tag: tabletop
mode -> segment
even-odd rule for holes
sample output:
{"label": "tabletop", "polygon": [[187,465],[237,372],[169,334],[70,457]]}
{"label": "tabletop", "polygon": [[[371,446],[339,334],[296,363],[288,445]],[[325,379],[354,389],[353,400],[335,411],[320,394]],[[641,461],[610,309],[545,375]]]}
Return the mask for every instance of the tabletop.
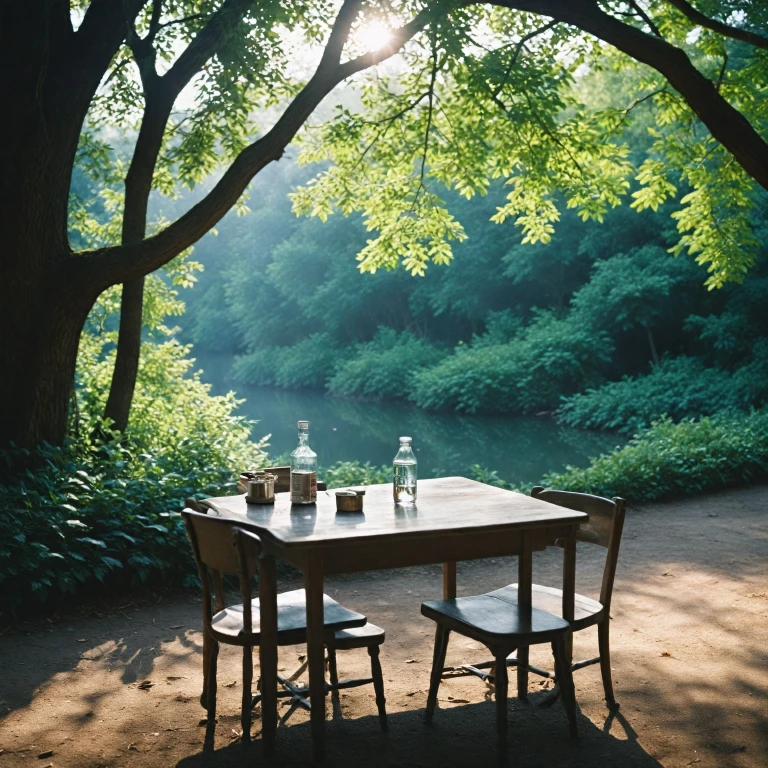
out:
{"label": "tabletop", "polygon": [[275,504],[265,505],[246,504],[244,495],[211,498],[206,500],[217,514],[239,520],[259,530],[260,535],[268,535],[286,549],[343,541],[350,544],[360,540],[371,541],[385,538],[389,541],[433,536],[437,534],[453,534],[521,528],[529,529],[567,522],[587,522],[586,514],[550,504],[519,493],[491,486],[461,477],[419,480],[417,504],[397,504],[393,501],[391,483],[367,486],[363,512],[337,512],[333,489],[318,492],[317,505],[291,505],[289,494],[278,494]]}

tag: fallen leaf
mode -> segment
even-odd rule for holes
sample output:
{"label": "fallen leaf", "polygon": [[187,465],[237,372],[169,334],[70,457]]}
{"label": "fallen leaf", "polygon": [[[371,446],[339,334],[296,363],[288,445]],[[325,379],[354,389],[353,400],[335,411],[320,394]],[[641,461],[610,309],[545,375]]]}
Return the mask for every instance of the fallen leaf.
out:
{"label": "fallen leaf", "polygon": [[183,625],[174,625],[170,626],[170,629],[174,630],[183,628]]}
{"label": "fallen leaf", "polygon": [[302,662],[306,659],[306,654],[298,654],[298,660]]}
{"label": "fallen leaf", "polygon": [[207,718],[203,717],[205,718],[200,719],[198,723],[198,727],[204,726],[207,725]]}
{"label": "fallen leaf", "polygon": [[419,690],[415,691],[409,692],[405,695],[409,697],[416,695],[415,694],[422,692]]}
{"label": "fallen leaf", "polygon": [[154,683],[153,684],[151,680],[145,680],[137,686],[139,690],[140,689],[145,690],[150,688],[153,687]]}
{"label": "fallen leaf", "polygon": [[452,703],[458,704],[465,703],[469,703],[469,701],[465,699],[449,697],[449,701]]}
{"label": "fallen leaf", "polygon": [[182,679],[184,679],[184,677],[182,676],[168,676],[167,675],[166,680],[170,681],[174,681]]}
{"label": "fallen leaf", "polygon": [[186,703],[190,701],[190,697],[184,695],[180,693],[176,695],[175,700],[182,703]]}
{"label": "fallen leaf", "polygon": [[662,575],[665,576],[670,576],[674,575],[672,571],[670,570],[668,571],[663,573]]}
{"label": "fallen leaf", "polygon": [[88,642],[86,638],[80,638],[82,639],[78,639],[77,642],[82,643]]}
{"label": "fallen leaf", "polygon": [[53,750],[48,750],[38,754],[38,759],[43,759],[47,758],[52,757],[54,753]]}
{"label": "fallen leaf", "polygon": [[414,659],[409,659],[405,661],[406,664],[415,663],[416,663],[416,660]]}
{"label": "fallen leaf", "polygon": [[157,737],[161,734],[159,732],[155,732],[151,734],[154,736]]}
{"label": "fallen leaf", "polygon": [[671,657],[671,653],[667,651],[663,651],[660,655],[662,657]]}
{"label": "fallen leaf", "polygon": [[230,683],[225,683],[224,686],[225,687],[229,688],[234,687],[237,683],[236,679],[235,681],[234,681]]}
{"label": "fallen leaf", "polygon": [[135,751],[139,751],[135,744],[134,743],[130,743],[127,748],[128,750]]}
{"label": "fallen leaf", "polygon": [[233,740],[240,739],[241,737],[241,733],[235,729],[231,729],[231,733],[230,738]]}

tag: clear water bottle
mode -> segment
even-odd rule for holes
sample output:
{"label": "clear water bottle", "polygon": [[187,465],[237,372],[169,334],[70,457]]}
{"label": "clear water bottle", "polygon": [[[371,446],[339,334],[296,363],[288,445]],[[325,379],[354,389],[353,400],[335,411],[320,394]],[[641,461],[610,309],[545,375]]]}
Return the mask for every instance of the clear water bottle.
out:
{"label": "clear water bottle", "polygon": [[290,455],[290,499],[292,504],[315,504],[317,500],[317,454],[309,447],[308,440],[309,421],[298,421],[298,446]]}
{"label": "clear water bottle", "polygon": [[393,462],[393,494],[395,503],[412,504],[416,503],[417,483],[417,460],[411,447],[412,437],[400,437],[400,448]]}

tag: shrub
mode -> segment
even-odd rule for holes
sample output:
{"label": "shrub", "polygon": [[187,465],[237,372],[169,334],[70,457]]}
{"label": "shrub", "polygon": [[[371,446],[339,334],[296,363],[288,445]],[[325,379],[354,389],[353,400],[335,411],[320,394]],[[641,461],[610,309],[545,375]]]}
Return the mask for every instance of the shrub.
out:
{"label": "shrub", "polygon": [[613,429],[627,433],[633,433],[647,426],[654,420],[665,414],[675,421],[690,417],[714,414],[718,412],[745,408],[749,401],[731,373],[715,368],[706,368],[698,358],[682,357],[666,359],[652,369],[651,373],[633,378],[627,377],[567,398],[556,413],[559,421],[573,427],[596,429]]}
{"label": "shrub", "polygon": [[400,332],[381,326],[372,341],[356,345],[354,356],[341,364],[327,384],[331,394],[382,399],[406,398],[410,391],[415,372],[436,364],[443,356],[442,352],[430,344],[407,332]]}
{"label": "shrub", "polygon": [[687,420],[677,424],[667,417],[654,422],[650,428],[635,435],[628,445],[595,459],[586,469],[568,468],[565,472],[546,475],[542,484],[560,489],[590,493],[608,497],[621,496],[632,502],[650,501],[668,496],[685,495],[763,480],[768,476],[768,410],[763,409],[745,415],[705,417],[697,421]]}
{"label": "shrub", "polygon": [[32,597],[43,603],[104,584],[134,584],[153,579],[182,579],[196,573],[178,512],[186,497],[234,493],[233,475],[238,469],[262,464],[266,459],[264,444],[249,441],[252,423],[235,414],[238,403],[233,394],[214,397],[198,375],[191,373],[194,361],[186,357],[189,349],[171,340],[161,344],[144,343],[129,428],[120,440],[92,440],[92,433],[108,434],[108,427],[99,420],[113,365],[113,355],[95,356],[104,341],[85,333],[81,341],[81,359],[78,371],[78,414],[75,425],[77,434],[62,447],[40,446],[33,455],[19,450],[0,453],[3,482],[0,486],[0,524],[4,533],[0,546],[0,608],[13,610]]}
{"label": "shrub", "polygon": [[471,412],[532,412],[551,409],[557,405],[562,394],[574,392],[597,380],[604,365],[611,359],[612,347],[607,335],[556,317],[550,312],[539,312],[531,324],[524,329],[509,343],[486,345],[482,339],[470,347],[459,347],[454,354],[435,366],[415,374],[412,398],[420,407],[431,409],[449,409]]}
{"label": "shrub", "polygon": [[340,461],[328,467],[319,469],[319,474],[329,488],[337,488],[345,486],[380,484],[392,481],[392,467],[385,465],[378,467],[372,465],[368,462],[363,464],[358,461],[344,462]]}
{"label": "shrub", "polygon": [[235,380],[245,384],[272,385],[287,389],[298,388],[322,388],[338,363],[341,353],[327,333],[314,334],[292,346],[280,347],[266,347],[236,358],[232,370]]}
{"label": "shrub", "polygon": [[761,407],[768,397],[768,343],[760,342],[755,347],[751,362],[731,372],[719,368],[705,367],[699,359],[684,356],[664,360],[648,374],[613,382],[566,399],[557,412],[558,420],[573,427],[597,429],[613,429],[632,434],[665,414],[675,421],[687,418],[724,413],[744,412],[751,406]]}

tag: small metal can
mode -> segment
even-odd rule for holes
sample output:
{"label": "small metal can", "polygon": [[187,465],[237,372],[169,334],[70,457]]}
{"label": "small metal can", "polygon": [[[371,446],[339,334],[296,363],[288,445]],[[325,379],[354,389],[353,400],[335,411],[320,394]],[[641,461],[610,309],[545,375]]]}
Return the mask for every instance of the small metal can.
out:
{"label": "small metal can", "polygon": [[267,504],[275,502],[275,476],[262,471],[252,473],[247,482],[246,502],[252,504]]}
{"label": "small metal can", "polygon": [[335,492],[336,500],[336,507],[338,512],[358,512],[363,510],[364,492],[360,493],[353,490],[342,490]]}

